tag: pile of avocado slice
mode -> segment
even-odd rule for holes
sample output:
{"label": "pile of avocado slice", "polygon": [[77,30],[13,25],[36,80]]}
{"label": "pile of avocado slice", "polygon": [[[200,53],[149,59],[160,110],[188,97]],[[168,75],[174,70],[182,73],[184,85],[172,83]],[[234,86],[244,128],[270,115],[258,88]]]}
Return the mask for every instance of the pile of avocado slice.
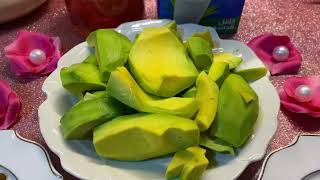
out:
{"label": "pile of avocado slice", "polygon": [[80,100],[64,114],[60,121],[62,134],[66,140],[92,140],[96,151],[99,157],[123,161],[140,161],[159,157],[170,154],[174,154],[165,174],[167,179],[198,180],[214,159],[214,153],[227,153],[236,156],[236,149],[241,148],[252,133],[259,113],[259,98],[249,83],[259,79],[267,73],[265,67],[236,71],[236,67],[242,62],[241,58],[225,51],[214,55],[211,50],[216,47],[209,31],[195,33],[183,42],[174,21],[164,26],[160,27],[145,28],[135,39],[133,43],[125,36],[112,29],[100,29],[90,34],[87,38],[87,44],[93,48],[95,53],[90,55],[80,63],[61,68],[60,75],[63,87]]}

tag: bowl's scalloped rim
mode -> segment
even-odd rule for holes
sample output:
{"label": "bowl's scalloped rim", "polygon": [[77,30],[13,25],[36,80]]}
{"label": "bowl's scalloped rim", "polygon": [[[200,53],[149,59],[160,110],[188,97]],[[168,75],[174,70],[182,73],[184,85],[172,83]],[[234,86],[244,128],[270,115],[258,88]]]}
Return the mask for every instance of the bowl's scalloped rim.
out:
{"label": "bowl's scalloped rim", "polygon": [[[32,140],[27,139],[20,135],[17,131],[13,130],[2,130],[2,133],[7,136],[11,138],[12,145],[13,144],[15,144],[15,146],[21,146],[21,144],[19,143],[31,145],[34,147],[32,148],[37,148],[43,157],[45,157],[46,161],[46,165],[52,174],[54,176],[58,179],[64,180],[61,174],[57,171],[53,165],[48,152],[47,151],[42,145]],[[0,164],[0,168],[6,169],[11,175],[14,178],[18,180],[18,179],[17,175],[12,172],[14,171],[12,171],[6,167]]]}
{"label": "bowl's scalloped rim", "polygon": [[[49,129],[45,124],[46,120],[45,115],[45,109],[49,108],[53,108],[49,101],[51,97],[51,91],[49,87],[50,82],[53,82],[50,74],[50,76],[44,81],[42,89],[45,94],[46,94],[47,98],[39,107],[38,113],[39,119],[39,124],[41,133],[50,150],[56,154],[60,158],[61,164],[64,170],[77,177],[84,179],[83,175],[78,173],[74,171],[72,167],[74,163],[68,161],[70,153],[67,149],[56,143],[52,143],[53,133],[51,136],[47,133]],[[260,160],[264,157],[268,145],[271,140],[277,129],[277,117],[280,107],[280,101],[276,91],[269,79],[270,75],[269,73],[263,78],[266,78],[266,81],[271,88],[272,85],[272,92],[277,96],[273,98],[278,101],[274,106],[275,111],[273,115],[273,121],[274,122],[270,123],[269,133],[264,135],[268,141],[264,142],[260,151],[255,153],[249,158],[245,160],[244,159],[235,161],[232,165],[235,172],[229,173],[234,174],[233,179],[237,178],[250,163]],[[170,20],[142,20],[138,21],[125,23],[119,26],[116,30],[121,31],[120,29],[125,27],[129,27],[137,23],[149,23],[154,21],[159,22],[166,22]],[[88,43],[84,42],[79,44],[74,47],[64,55],[61,59],[63,59],[67,56],[74,51],[78,51],[86,47]],[[217,34],[218,40],[222,42],[229,41],[235,43],[241,43],[245,45],[244,43],[234,40],[224,40],[220,39]],[[63,65],[63,60],[58,62],[58,68],[52,73],[57,73]],[[190,24],[186,24],[193,26],[199,26],[201,25]],[[248,50],[255,55],[253,51],[248,47]],[[59,141],[56,136],[55,141]],[[261,62],[261,61],[257,56],[256,58]],[[208,27],[210,29],[214,28]]]}

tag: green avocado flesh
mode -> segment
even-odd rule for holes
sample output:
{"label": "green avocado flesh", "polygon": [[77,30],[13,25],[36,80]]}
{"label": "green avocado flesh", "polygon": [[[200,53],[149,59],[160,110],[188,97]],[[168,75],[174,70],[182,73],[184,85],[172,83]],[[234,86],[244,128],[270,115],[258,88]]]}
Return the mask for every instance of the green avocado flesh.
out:
{"label": "green avocado flesh", "polygon": [[220,90],[218,108],[217,114],[210,133],[211,136],[220,138],[220,139],[229,143],[235,147],[240,147],[248,138],[251,134],[256,120],[257,120],[259,109],[259,104],[258,97],[254,91],[242,77],[238,75],[234,74],[230,74],[226,79],[223,84]]}
{"label": "green avocado flesh", "polygon": [[215,47],[215,45],[212,37],[210,31],[207,30],[207,31],[195,33],[191,36],[194,37],[199,37],[207,41],[207,43],[208,41],[211,49]]}
{"label": "green avocado flesh", "polygon": [[219,61],[225,62],[229,64],[229,69],[234,69],[242,62],[242,58],[234,55],[231,53],[221,52],[223,53],[220,53],[214,54],[213,59],[214,62]]}
{"label": "green avocado flesh", "polygon": [[254,68],[241,70],[236,72],[235,73],[241,76],[248,82],[253,82],[263,77],[267,74],[267,69],[264,67],[260,67],[258,68]]}
{"label": "green avocado flesh", "polygon": [[92,54],[88,56],[83,62],[83,63],[87,63],[95,65],[97,65],[97,61],[95,55]]}
{"label": "green avocado flesh", "polygon": [[62,132],[65,139],[84,139],[92,134],[92,130],[97,126],[117,116],[123,115],[128,112],[129,108],[124,105],[115,99],[108,96],[106,92],[103,96],[103,94],[98,95],[92,94],[87,98],[88,94],[78,103],[66,112],[60,120]]}
{"label": "green avocado flesh", "polygon": [[182,40],[182,36],[180,32],[178,30],[177,25],[175,21],[173,21],[169,23],[164,26],[168,28],[173,32],[171,33],[174,33],[179,40]]}
{"label": "green avocado flesh", "polygon": [[118,67],[116,70],[112,71],[107,85],[107,90],[109,95],[115,98],[121,102],[137,110],[142,112],[157,113],[163,113],[181,116],[190,118],[197,111],[198,107],[197,103],[195,98],[187,98],[179,97],[163,98],[151,95],[144,92],[135,81],[128,71],[125,67]]}
{"label": "green avocado flesh", "polygon": [[205,135],[201,135],[200,138],[200,146],[202,146],[215,152],[219,152],[223,153],[226,152],[232,155],[235,155],[235,151],[233,147],[222,141],[218,139],[211,139],[207,136]]}
{"label": "green avocado flesh", "polygon": [[68,67],[61,68],[60,75],[62,83],[62,86],[70,92],[76,95],[77,95],[86,91],[97,90],[101,90],[105,89],[105,85],[102,81],[100,77],[99,69],[95,65],[87,63],[81,63],[77,64],[74,64]]}
{"label": "green avocado flesh", "polygon": [[215,61],[211,66],[208,74],[211,79],[215,82],[216,82],[219,87],[222,85],[225,79],[229,74],[230,70],[229,69],[229,64],[225,62],[221,61]]}
{"label": "green avocado flesh", "polygon": [[91,46],[95,48],[95,51],[98,65],[104,81],[108,81],[109,73],[117,67],[119,66],[123,66],[126,64],[129,54],[131,47],[131,43],[129,39],[125,36],[111,29],[100,29],[91,33],[87,38],[87,43]]}
{"label": "green avocado flesh", "polygon": [[219,88],[215,82],[213,82],[205,72],[201,72],[197,79],[196,84],[197,90],[196,99],[199,104],[199,109],[195,117],[195,121],[199,127],[200,131],[204,131],[208,129],[211,125],[215,117],[217,111],[219,94]]}
{"label": "green avocado flesh", "polygon": [[130,52],[128,64],[131,73],[143,90],[154,95],[164,97],[171,97],[188,88],[195,82],[198,72],[192,61],[189,57],[186,49],[183,44],[169,28],[165,27],[156,27],[154,28],[145,28],[133,45]]}
{"label": "green avocado flesh", "polygon": [[92,93],[87,92],[87,94],[86,92],[83,98],[83,100],[86,100],[100,98],[107,97],[108,95],[109,94],[105,91],[96,91]]}
{"label": "green avocado flesh", "polygon": [[207,167],[209,163],[209,162],[205,155],[206,154],[206,150],[198,146],[193,146],[181,151],[176,152],[169,165],[166,171],[166,178],[169,179],[173,179],[178,178],[181,180],[199,180]]}
{"label": "green avocado flesh", "polygon": [[212,53],[212,49],[209,42],[200,37],[189,37],[187,41],[187,49],[190,55],[192,60],[196,67],[200,70],[202,70],[207,67],[211,65],[212,61],[213,54]]}
{"label": "green avocado flesh", "polygon": [[189,119],[181,117],[164,114],[157,114],[139,113],[141,114],[136,114],[124,116],[120,116],[94,129],[93,137],[93,141],[96,151],[101,157],[113,159],[117,160],[136,161],[144,160],[157,157],[179,151],[191,146],[198,145],[199,141],[199,130],[195,122]]}
{"label": "green avocado flesh", "polygon": [[189,97],[193,98],[196,97],[197,91],[196,87],[194,86],[190,88],[181,96],[184,97]]}

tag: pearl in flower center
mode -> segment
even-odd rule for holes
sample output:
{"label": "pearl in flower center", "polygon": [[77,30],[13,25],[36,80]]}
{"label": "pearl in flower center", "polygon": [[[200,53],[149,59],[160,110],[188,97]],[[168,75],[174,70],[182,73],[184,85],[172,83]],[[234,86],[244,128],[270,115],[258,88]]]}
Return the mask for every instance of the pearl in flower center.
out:
{"label": "pearl in flower center", "polygon": [[285,46],[279,46],[275,47],[272,53],[272,57],[277,61],[284,61],[288,59],[289,55],[289,49]]}
{"label": "pearl in flower center", "polygon": [[35,65],[39,65],[45,62],[46,58],[46,55],[44,51],[40,49],[33,49],[29,54],[29,59],[31,63]]}
{"label": "pearl in flower center", "polygon": [[296,99],[300,102],[307,102],[311,100],[312,98],[313,93],[311,88],[309,86],[305,85],[301,85],[297,87],[295,91],[295,95]]}

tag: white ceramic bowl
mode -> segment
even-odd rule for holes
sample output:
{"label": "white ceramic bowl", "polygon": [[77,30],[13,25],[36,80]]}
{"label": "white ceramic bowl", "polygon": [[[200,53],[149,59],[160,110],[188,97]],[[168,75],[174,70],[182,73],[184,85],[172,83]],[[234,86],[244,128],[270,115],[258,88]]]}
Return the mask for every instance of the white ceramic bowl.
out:
{"label": "white ceramic bowl", "polygon": [[259,180],[276,180],[280,179],[301,180],[320,180],[320,165],[319,167],[320,156],[319,152],[316,150],[320,149],[320,135],[301,135],[296,137],[291,144],[287,146],[274,151],[268,155],[265,159],[260,175]]}
{"label": "white ceramic bowl", "polygon": [[[167,166],[171,158],[161,158],[140,162],[122,162],[118,161],[101,159],[96,155],[92,143],[88,141],[65,141],[60,130],[60,125],[59,121],[64,112],[72,105],[72,98],[64,89],[61,84],[59,73],[61,68],[75,63],[79,63],[89,55],[90,49],[85,41],[76,46],[64,55],[58,63],[58,67],[45,81],[43,85],[43,90],[47,95],[47,99],[40,107],[38,112],[39,116],[40,130],[49,148],[60,157],[63,168],[70,173],[82,179],[134,180],[156,180],[165,179],[164,175]],[[261,79],[251,84],[251,85],[258,95],[260,99],[260,110],[254,133],[249,139],[246,145],[239,151],[237,157],[221,154],[217,154],[218,166],[207,170],[202,179],[207,180],[217,180],[221,179],[225,180],[237,178],[249,163],[259,160],[264,156],[267,145],[275,132],[277,127],[277,116],[280,104],[277,92],[269,80],[269,74]],[[242,55],[244,62],[237,68],[242,69],[264,66],[251,49],[242,42],[231,40],[221,40],[214,29],[194,24],[184,24],[178,27],[183,31],[184,40],[194,32],[201,32],[209,29],[218,47],[225,49],[227,51],[239,51]],[[136,34],[146,27],[160,26],[170,22],[167,20],[144,20],[122,24],[116,30],[133,40]]]}
{"label": "white ceramic bowl", "polygon": [[62,176],[56,171],[52,165],[48,154],[43,147],[39,144],[35,142],[26,139],[22,137],[17,134],[12,130],[0,130],[0,173],[5,174],[8,180],[19,180],[17,179],[25,180],[61,180]]}

